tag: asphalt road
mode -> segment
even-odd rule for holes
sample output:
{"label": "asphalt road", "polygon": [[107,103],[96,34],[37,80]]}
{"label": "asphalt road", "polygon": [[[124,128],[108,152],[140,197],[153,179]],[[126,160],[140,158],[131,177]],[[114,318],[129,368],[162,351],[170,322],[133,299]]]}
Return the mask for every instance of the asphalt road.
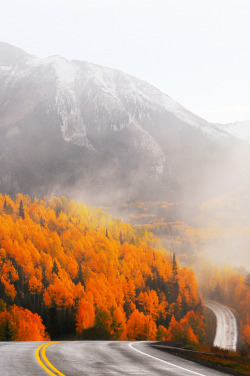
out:
{"label": "asphalt road", "polygon": [[151,347],[148,342],[133,342],[95,341],[81,341],[75,342],[44,343],[45,348],[37,349],[43,343],[35,342],[0,342],[0,376],[45,376],[51,375],[80,376],[125,375],[148,376],[156,376],[160,375],[169,376],[225,376],[225,374],[183,359]]}
{"label": "asphalt road", "polygon": [[206,306],[212,310],[216,316],[217,326],[216,330],[216,334],[214,342],[214,346],[217,346],[221,348],[235,351],[237,346],[237,337],[238,333],[237,328],[237,322],[234,313],[229,309],[223,305],[216,302],[206,302]]}

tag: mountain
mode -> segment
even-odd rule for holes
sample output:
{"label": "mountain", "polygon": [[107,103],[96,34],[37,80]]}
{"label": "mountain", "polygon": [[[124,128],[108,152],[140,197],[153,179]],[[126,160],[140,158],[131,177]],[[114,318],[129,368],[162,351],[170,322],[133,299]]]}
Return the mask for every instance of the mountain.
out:
{"label": "mountain", "polygon": [[231,174],[221,177],[225,162],[230,158],[231,152],[242,143],[223,129],[198,117],[148,83],[117,70],[106,68],[88,62],[70,61],[58,55],[42,59],[32,55],[5,43],[0,43],[0,149],[0,190],[11,194],[19,191],[35,196],[47,194],[66,194],[95,204],[122,201],[154,199],[176,199],[194,197],[206,190],[207,181],[215,180],[219,191]]}
{"label": "mountain", "polygon": [[244,140],[248,142],[249,144],[250,140],[250,120],[246,120],[248,121],[242,121],[226,124],[221,124],[217,127],[223,131],[224,131],[241,140]]}

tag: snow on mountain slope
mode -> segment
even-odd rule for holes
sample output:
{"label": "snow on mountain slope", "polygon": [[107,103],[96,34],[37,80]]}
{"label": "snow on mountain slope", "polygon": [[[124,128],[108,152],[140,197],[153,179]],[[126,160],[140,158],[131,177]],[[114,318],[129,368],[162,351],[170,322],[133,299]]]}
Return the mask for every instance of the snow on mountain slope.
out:
{"label": "snow on mountain slope", "polygon": [[[148,83],[126,74],[119,71],[103,67],[85,62],[77,66],[77,62],[70,62],[63,58],[57,56],[44,59],[44,63],[52,66],[55,70],[57,78],[58,87],[65,92],[66,88],[69,93],[69,97],[72,97],[72,93],[75,81],[78,79],[79,75],[84,76],[82,88],[91,80],[102,93],[109,97],[109,101],[103,102],[102,105],[109,107],[111,104],[119,109],[124,109],[124,101],[129,103],[131,108],[135,107],[140,110],[138,115],[140,119],[145,115],[145,110],[165,110],[171,113],[189,125],[199,129],[210,137],[226,139],[228,135],[225,131],[193,114],[178,103],[173,100]],[[76,133],[80,134],[79,129]],[[82,127],[81,123],[78,124]]]}
{"label": "snow on mountain slope", "polygon": [[[88,137],[87,126],[84,121],[82,114],[80,100],[83,91],[88,91],[90,85],[95,86],[95,91],[92,90],[87,93],[96,102],[98,106],[102,106],[108,114],[116,112],[127,113],[130,119],[136,114],[137,122],[136,128],[140,127],[140,131],[143,132],[143,123],[141,128],[138,124],[144,121],[146,115],[149,119],[149,111],[166,111],[170,113],[187,124],[198,129],[208,136],[217,139],[226,139],[229,137],[227,132],[200,118],[192,113],[148,83],[116,70],[106,68],[86,62],[71,61],[59,56],[52,56],[44,59],[29,55],[23,51],[1,42],[2,50],[7,51],[10,57],[2,60],[0,68],[0,76],[8,76],[7,81],[14,80],[18,81],[37,74],[42,71],[51,76],[51,80],[55,79],[57,91],[55,98],[58,113],[61,118],[61,129],[65,140],[79,145],[83,145],[95,149]],[[110,124],[114,130],[122,129],[125,126],[130,127],[135,122],[117,122],[115,118]],[[154,140],[145,134],[144,136],[147,140],[146,144],[152,143],[150,149],[155,150],[156,148]],[[158,147],[157,153],[161,152]]]}
{"label": "snow on mountain slope", "polygon": [[[17,48],[0,42],[0,145],[5,157],[0,164],[3,178],[0,182],[0,188],[6,192],[17,183],[23,190],[31,193],[41,187],[44,195],[55,186],[75,186],[79,181],[79,191],[84,187],[92,192],[95,185],[98,195],[105,184],[112,197],[116,194],[122,197],[121,191],[135,199],[143,187],[149,198],[155,197],[168,191],[185,190],[185,195],[194,190],[194,181],[197,186],[214,173],[214,165],[225,159],[229,149],[237,140],[223,129],[200,118],[148,83],[117,70],[103,67],[87,62],[71,61],[59,56],[40,58],[29,54]],[[27,160],[33,161],[27,170]],[[28,174],[31,178],[23,179]],[[132,184],[133,188],[128,188]]]}
{"label": "snow on mountain slope", "polygon": [[79,77],[85,75],[83,87],[91,80],[102,92],[110,96],[117,104],[121,104],[122,98],[126,98],[136,105],[144,103],[146,107],[150,107],[152,110],[160,107],[171,113],[191,126],[199,128],[205,133],[210,136],[221,137],[227,137],[227,133],[197,116],[192,113],[148,83],[116,70],[106,68],[86,62],[82,63],[75,61],[71,61],[59,56],[52,56],[43,59],[27,54],[23,51],[11,46],[7,45],[9,50],[18,50],[11,54],[17,57],[21,56],[21,64],[15,64],[19,61],[13,61],[13,58],[8,60],[11,65],[1,65],[0,70],[1,72],[9,73],[11,78],[22,78],[30,74],[31,71],[39,67],[51,68],[55,73],[58,88],[63,91],[68,90],[71,99],[76,96],[71,92],[75,91],[75,84]]}

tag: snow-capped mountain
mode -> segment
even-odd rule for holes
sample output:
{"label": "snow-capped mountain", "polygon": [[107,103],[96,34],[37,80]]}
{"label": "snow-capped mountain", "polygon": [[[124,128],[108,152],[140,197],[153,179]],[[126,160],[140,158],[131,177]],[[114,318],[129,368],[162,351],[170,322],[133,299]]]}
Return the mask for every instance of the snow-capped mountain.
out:
{"label": "snow-capped mountain", "polygon": [[217,163],[235,142],[234,137],[217,125],[209,123],[195,115],[148,83],[119,71],[86,62],[68,60],[58,55],[42,59],[7,44],[0,43],[0,132],[1,138],[0,185],[1,191],[20,190],[29,193],[67,192],[72,188],[77,194],[96,195],[101,199],[103,190],[113,198],[120,198],[124,201],[135,198],[142,194],[150,197],[182,190],[181,185],[185,185],[186,190],[193,189],[192,179],[202,178],[203,174],[211,174],[213,162]]}
{"label": "snow-capped mountain", "polygon": [[250,120],[246,120],[248,121],[242,121],[226,124],[224,124],[218,125],[218,128],[224,131],[241,140],[246,141],[249,143],[250,143]]}

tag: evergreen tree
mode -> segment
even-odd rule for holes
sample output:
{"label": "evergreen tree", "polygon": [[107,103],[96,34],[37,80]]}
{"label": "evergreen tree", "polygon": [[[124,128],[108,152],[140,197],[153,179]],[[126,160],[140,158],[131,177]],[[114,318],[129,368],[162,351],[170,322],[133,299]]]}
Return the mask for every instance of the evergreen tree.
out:
{"label": "evergreen tree", "polygon": [[223,298],[222,297],[221,287],[219,282],[217,282],[217,283],[214,290],[214,298],[219,301]]}
{"label": "evergreen tree", "polygon": [[106,231],[106,236],[109,240],[109,236],[107,228]]}
{"label": "evergreen tree", "polygon": [[83,283],[83,274],[81,262],[79,263],[79,267],[77,275],[74,281],[75,284],[78,284],[79,282]]}
{"label": "evergreen tree", "polygon": [[9,203],[8,205],[6,200],[5,198],[3,208],[6,214],[10,214],[9,215],[13,213],[13,209],[11,205]]}
{"label": "evergreen tree", "polygon": [[54,260],[52,271],[53,274],[54,272],[57,276],[59,271],[56,260]]}
{"label": "evergreen tree", "polygon": [[40,218],[40,224],[43,228],[44,226],[44,224],[45,222],[42,216]]}
{"label": "evergreen tree", "polygon": [[121,231],[119,235],[119,240],[121,245],[124,243]]}
{"label": "evergreen tree", "polygon": [[176,302],[179,292],[179,286],[177,278],[178,272],[176,258],[174,253],[173,255],[172,272],[171,291],[172,289],[171,294],[170,301],[172,302]]}
{"label": "evergreen tree", "polygon": [[11,330],[9,321],[7,318],[4,330],[4,333],[5,341],[11,341],[13,336],[12,330]]}
{"label": "evergreen tree", "polygon": [[172,275],[174,280],[176,280],[176,277],[178,273],[177,266],[176,257],[174,252],[173,256],[172,271]]}
{"label": "evergreen tree", "polygon": [[23,205],[23,201],[21,199],[19,206],[19,213],[20,217],[22,217],[23,220],[25,218]]}

